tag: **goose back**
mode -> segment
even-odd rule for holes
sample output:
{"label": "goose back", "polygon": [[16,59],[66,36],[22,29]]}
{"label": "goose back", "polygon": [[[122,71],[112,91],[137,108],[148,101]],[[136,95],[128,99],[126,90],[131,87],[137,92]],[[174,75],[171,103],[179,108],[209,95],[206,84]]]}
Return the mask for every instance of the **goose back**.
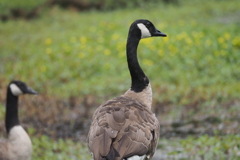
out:
{"label": "goose back", "polygon": [[10,160],[9,157],[10,159],[8,152],[8,144],[6,140],[2,139],[0,139],[0,160]]}
{"label": "goose back", "polygon": [[93,117],[94,117],[89,134],[89,147],[93,154],[95,160],[101,160],[102,157],[105,157],[109,160],[120,160],[137,155],[141,156],[145,155],[149,158],[151,158],[153,154],[156,147],[159,135],[159,123],[157,119],[150,109],[144,104],[129,97],[123,95],[108,101],[100,106],[95,112]]}

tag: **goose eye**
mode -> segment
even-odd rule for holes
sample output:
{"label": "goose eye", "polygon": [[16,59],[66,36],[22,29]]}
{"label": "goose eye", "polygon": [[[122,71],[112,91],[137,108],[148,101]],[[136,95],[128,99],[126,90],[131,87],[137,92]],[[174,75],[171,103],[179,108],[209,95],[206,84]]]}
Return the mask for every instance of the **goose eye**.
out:
{"label": "goose eye", "polygon": [[148,28],[152,25],[148,22],[146,24],[147,29]]}

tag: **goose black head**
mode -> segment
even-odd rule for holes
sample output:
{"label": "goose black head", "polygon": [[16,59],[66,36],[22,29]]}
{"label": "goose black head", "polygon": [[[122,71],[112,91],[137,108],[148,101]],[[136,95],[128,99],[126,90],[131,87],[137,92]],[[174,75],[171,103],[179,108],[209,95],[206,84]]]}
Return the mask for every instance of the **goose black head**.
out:
{"label": "goose black head", "polygon": [[[149,20],[139,19],[132,23],[131,27],[130,28],[130,32],[132,32],[136,35],[134,36],[140,36],[140,38],[156,37],[159,36],[165,37],[168,36],[157,29],[156,28]],[[136,27],[138,31],[134,31]]]}
{"label": "goose black head", "polygon": [[18,96],[22,94],[36,94],[38,93],[31,88],[27,86],[24,82],[20,81],[12,81],[11,83],[10,81],[9,88],[13,95]]}

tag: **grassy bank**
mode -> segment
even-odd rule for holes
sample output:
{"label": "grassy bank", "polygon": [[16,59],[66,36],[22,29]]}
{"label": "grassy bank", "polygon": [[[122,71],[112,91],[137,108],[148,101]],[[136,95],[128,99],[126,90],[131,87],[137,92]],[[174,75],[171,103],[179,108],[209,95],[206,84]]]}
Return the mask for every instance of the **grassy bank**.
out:
{"label": "grassy bank", "polygon": [[[33,156],[35,160],[40,154],[47,159],[68,159],[65,157],[72,157],[72,159],[86,159],[89,155],[85,147],[75,141],[80,139],[84,142],[93,111],[102,102],[110,98],[124,93],[130,86],[130,81],[125,54],[125,46],[129,26],[135,19],[144,18],[151,20],[159,30],[167,34],[168,38],[154,38],[142,40],[139,46],[138,53],[139,60],[143,69],[149,78],[153,88],[154,98],[153,109],[161,122],[161,135],[166,138],[173,137],[188,137],[185,139],[175,140],[177,146],[168,151],[169,143],[174,142],[168,139],[161,141],[159,147],[169,155],[182,155],[186,160],[186,152],[191,154],[190,156],[202,158],[204,152],[209,149],[208,156],[203,159],[215,159],[218,154],[221,158],[234,159],[239,158],[239,145],[234,143],[239,141],[239,119],[240,63],[239,59],[240,43],[240,30],[239,9],[240,1],[232,0],[230,1],[185,1],[179,6],[159,4],[148,8],[129,9],[106,12],[79,12],[63,10],[56,7],[44,11],[40,17],[31,21],[21,20],[1,22],[0,29],[1,36],[0,41],[0,126],[3,128],[5,93],[6,84],[13,79],[20,79],[26,82],[41,94],[33,97],[25,96],[20,99],[20,118],[24,126],[32,134],[35,151]],[[66,142],[69,147],[63,146]],[[57,140],[61,137],[65,140]],[[194,137],[189,137],[189,133]],[[206,134],[210,136],[200,136]],[[3,129],[0,134],[3,135]],[[227,142],[232,145],[228,146]]]}
{"label": "grassy bank", "polygon": [[[88,94],[93,94],[101,97],[103,89],[106,95],[116,95],[125,91],[130,85],[129,75],[126,63],[125,54],[125,45],[128,28],[132,21],[139,18],[144,18],[151,19],[160,30],[168,34],[168,38],[156,39],[146,39],[142,41],[139,47],[139,58],[144,70],[150,78],[154,90],[155,100],[186,104],[195,99],[232,98],[236,98],[240,89],[239,86],[239,61],[237,61],[240,44],[240,39],[238,35],[239,29],[238,24],[239,22],[236,1],[233,3],[228,3],[223,1],[218,3],[213,2],[209,2],[196,8],[191,4],[184,7],[166,6],[157,6],[150,10],[140,9],[98,13],[94,12],[90,13],[82,13],[62,11],[56,8],[48,12],[42,18],[29,22],[22,20],[14,21],[10,21],[1,25],[1,49],[2,49],[0,70],[1,78],[6,82],[12,79],[19,79],[26,80],[34,85],[39,92],[50,95],[55,95],[59,97],[69,97],[73,95],[80,96]],[[123,19],[120,17],[127,17]]]}

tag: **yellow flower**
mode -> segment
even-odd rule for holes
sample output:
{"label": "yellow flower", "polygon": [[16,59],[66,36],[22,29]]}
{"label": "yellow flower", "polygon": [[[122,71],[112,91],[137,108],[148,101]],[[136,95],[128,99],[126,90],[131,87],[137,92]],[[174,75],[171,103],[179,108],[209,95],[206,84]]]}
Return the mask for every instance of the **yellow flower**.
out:
{"label": "yellow flower", "polygon": [[219,43],[224,43],[224,38],[223,37],[219,37],[218,40]]}
{"label": "yellow flower", "polygon": [[169,36],[165,37],[163,39],[164,42],[168,42],[169,40]]}
{"label": "yellow flower", "polygon": [[232,40],[232,44],[235,46],[240,47],[240,37],[236,37]]}
{"label": "yellow flower", "polygon": [[119,42],[117,45],[117,51],[120,52],[124,52],[125,50],[125,44],[126,46],[125,42]]}
{"label": "yellow flower", "polygon": [[141,40],[141,44],[142,43],[147,45],[152,43],[153,42],[153,38],[145,38]]}
{"label": "yellow flower", "polygon": [[47,48],[46,51],[47,54],[51,54],[52,53],[52,49],[51,48]]}
{"label": "yellow flower", "polygon": [[85,38],[87,37],[80,37],[80,42],[81,44],[85,44],[87,39]]}
{"label": "yellow flower", "polygon": [[51,38],[47,38],[45,41],[45,44],[48,45],[52,44],[52,39]]}
{"label": "yellow flower", "polygon": [[191,45],[192,44],[192,40],[189,38],[188,38],[185,40],[188,45]]}
{"label": "yellow flower", "polygon": [[224,36],[225,39],[228,40],[230,39],[230,34],[229,33],[225,33]]}
{"label": "yellow flower", "polygon": [[119,39],[120,36],[117,34],[113,34],[112,37],[113,40],[115,40]]}
{"label": "yellow flower", "polygon": [[111,54],[111,51],[109,49],[105,49],[104,52],[105,55],[107,56]]}
{"label": "yellow flower", "polygon": [[152,66],[153,65],[153,61],[147,59],[143,59],[143,64],[148,66]]}
{"label": "yellow flower", "polygon": [[81,59],[85,57],[85,54],[84,53],[79,53],[78,55],[80,59],[81,57]]}
{"label": "yellow flower", "polygon": [[172,44],[168,46],[169,50],[170,50],[171,54],[174,54],[178,52],[177,46],[176,48],[173,44]]}
{"label": "yellow flower", "polygon": [[178,34],[176,38],[178,39],[176,40],[181,40],[187,38],[188,36],[186,32],[181,32],[183,33]]}

